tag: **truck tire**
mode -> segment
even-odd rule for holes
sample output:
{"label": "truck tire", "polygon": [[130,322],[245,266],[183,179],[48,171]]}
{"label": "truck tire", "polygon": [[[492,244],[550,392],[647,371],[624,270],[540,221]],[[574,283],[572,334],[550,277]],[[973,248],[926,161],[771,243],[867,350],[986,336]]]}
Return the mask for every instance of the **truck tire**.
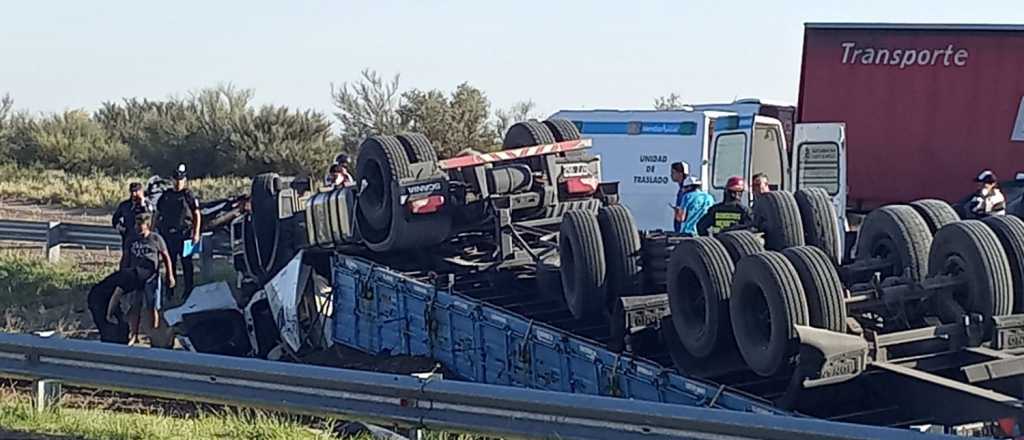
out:
{"label": "truck tire", "polygon": [[374,252],[389,252],[414,249],[421,249],[437,245],[447,240],[451,231],[452,221],[451,214],[443,210],[436,213],[417,215],[408,214],[403,206],[395,202],[392,206],[393,211],[390,222],[385,229],[377,229],[363,230],[364,220],[357,217],[360,236],[367,247]]}
{"label": "truck tire", "polygon": [[581,139],[581,134],[578,128],[570,121],[563,119],[549,119],[543,122],[553,135],[554,140],[557,142],[571,141]]}
{"label": "truck tire", "polygon": [[265,271],[263,270],[256,241],[255,227],[251,215],[242,223],[243,233],[243,239],[245,268],[255,279],[262,280],[265,276]]}
{"label": "truck tire", "polygon": [[356,169],[356,182],[360,189],[357,204],[357,220],[360,220],[360,230],[364,233],[371,231],[389,231],[392,219],[393,204],[397,202],[397,195],[393,192],[399,179],[411,177],[408,158],[402,145],[396,138],[389,136],[375,136],[365,139],[360,146]]}
{"label": "truck tire", "polygon": [[583,321],[596,321],[602,319],[606,301],[606,264],[603,251],[604,247],[596,216],[586,211],[569,211],[562,219],[559,238],[559,250],[561,262],[561,277],[564,297],[567,305],[574,318]]}
{"label": "truck tire", "polygon": [[912,281],[919,282],[926,277],[929,258],[929,250],[932,240],[932,235],[926,223],[916,211],[908,206],[889,205],[875,210],[867,215],[858,233],[857,246],[857,259],[878,258],[892,262],[891,266],[881,274],[884,276],[900,276],[907,270]]}
{"label": "truck tire", "polygon": [[559,253],[553,253],[537,261],[536,278],[539,291],[542,297],[563,300],[563,293],[561,277],[561,263]]}
{"label": "truck tire", "polygon": [[831,197],[823,188],[806,188],[797,191],[794,196],[796,202],[798,206],[802,221],[806,245],[816,247],[822,250],[829,259],[835,264],[839,264],[841,251],[839,243],[838,217],[833,206]]}
{"label": "truck tire", "polygon": [[505,150],[537,145],[555,143],[554,136],[549,128],[543,123],[536,121],[525,121],[514,124],[510,127],[503,140],[503,148]]}
{"label": "truck tire", "polygon": [[629,210],[620,205],[599,208],[597,217],[604,247],[604,255],[606,264],[607,292],[608,301],[615,301],[621,296],[631,296],[641,294],[640,287],[640,237],[633,217]]}
{"label": "truck tire", "polygon": [[278,216],[278,210],[277,195],[283,187],[280,176],[275,173],[264,173],[254,177],[251,184],[251,198],[252,214],[250,218],[253,227],[252,229],[253,247],[255,251],[253,258],[249,260],[250,264],[255,263],[261,273],[272,270],[278,247],[280,232],[280,222]]}
{"label": "truck tire", "polygon": [[756,201],[753,210],[754,220],[759,230],[764,233],[765,249],[780,251],[785,248],[804,245],[804,232],[799,209],[793,194],[785,191],[772,191],[761,195]]}
{"label": "truck tire", "polygon": [[396,136],[403,147],[408,157],[409,161],[414,163],[419,162],[427,162],[436,163],[438,159],[436,151],[427,137],[420,133],[404,133]]}
{"label": "truck tire", "polygon": [[982,220],[995,234],[1000,242],[1007,256],[1015,294],[1014,299],[1014,313],[1024,312],[1024,221],[1016,217],[1007,215],[991,217]]}
{"label": "truck tire", "polygon": [[669,259],[676,245],[686,238],[661,231],[645,232],[641,238],[641,267],[642,289],[645,294],[663,293],[667,292],[667,285],[666,276]]}
{"label": "truck tire", "polygon": [[787,249],[782,252],[795,269],[798,275],[807,300],[809,324],[814,327],[842,333],[846,331],[846,322],[847,312],[844,296],[844,289],[837,271],[830,257],[817,247],[806,246]]}
{"label": "truck tire", "polygon": [[909,204],[923,219],[933,234],[946,225],[960,220],[960,217],[954,209],[949,204],[944,201],[935,199],[924,199],[915,201]]}
{"label": "truck tire", "polygon": [[697,358],[707,358],[713,351],[732,343],[728,306],[730,294],[729,284],[734,272],[734,266],[726,250],[719,241],[708,237],[698,237],[681,241],[673,252],[667,276],[669,302],[673,324],[687,352]]}
{"label": "truck tire", "polygon": [[[942,228],[936,233],[931,246],[928,262],[928,276],[934,276],[959,274],[968,282],[955,288],[951,299],[965,312],[981,314],[988,323],[991,317],[1011,314],[1014,308],[1012,279],[1006,253],[1000,243],[997,235],[984,223],[974,220],[954,222]],[[940,318],[943,322],[952,323],[962,319],[958,313],[947,313],[957,307],[940,307]]]}
{"label": "truck tire", "polygon": [[783,255],[770,251],[745,257],[737,264],[731,287],[732,294],[729,306],[731,320],[736,342],[743,359],[754,372],[763,377],[773,376],[783,371],[786,366],[790,365],[799,351],[799,341],[795,325],[808,325],[808,310],[806,298],[796,270]]}
{"label": "truck tire", "polygon": [[736,230],[715,235],[715,238],[719,240],[727,251],[734,264],[744,257],[753,254],[764,252],[764,246],[760,238],[748,231]]}

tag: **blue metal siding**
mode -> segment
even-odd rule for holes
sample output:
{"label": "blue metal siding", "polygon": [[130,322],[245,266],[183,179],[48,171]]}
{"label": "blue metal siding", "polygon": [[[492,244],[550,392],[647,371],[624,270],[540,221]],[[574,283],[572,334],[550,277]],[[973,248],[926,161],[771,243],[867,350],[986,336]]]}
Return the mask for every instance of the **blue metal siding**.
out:
{"label": "blue metal siding", "polygon": [[683,377],[646,360],[613,353],[594,343],[549,326],[456,293],[441,291],[359,258],[338,255],[333,260],[334,311],[334,342],[373,354],[403,355],[407,354],[428,356],[438,360],[463,379],[478,382],[584,394],[612,396],[704,407],[714,398],[714,407],[758,413],[789,414],[768,404],[729,390],[719,391],[717,386]]}

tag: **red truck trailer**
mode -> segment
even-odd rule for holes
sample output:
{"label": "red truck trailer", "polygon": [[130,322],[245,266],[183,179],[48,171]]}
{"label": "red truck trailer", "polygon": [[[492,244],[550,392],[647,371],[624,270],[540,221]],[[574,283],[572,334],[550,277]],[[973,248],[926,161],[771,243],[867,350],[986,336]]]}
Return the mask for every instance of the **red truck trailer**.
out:
{"label": "red truck trailer", "polygon": [[890,203],[933,197],[955,202],[974,190],[973,178],[984,168],[992,168],[1001,179],[1010,179],[1024,168],[1024,25],[823,24],[806,24],[798,109],[798,122],[846,122],[847,131],[849,204],[856,209],[869,209]]}

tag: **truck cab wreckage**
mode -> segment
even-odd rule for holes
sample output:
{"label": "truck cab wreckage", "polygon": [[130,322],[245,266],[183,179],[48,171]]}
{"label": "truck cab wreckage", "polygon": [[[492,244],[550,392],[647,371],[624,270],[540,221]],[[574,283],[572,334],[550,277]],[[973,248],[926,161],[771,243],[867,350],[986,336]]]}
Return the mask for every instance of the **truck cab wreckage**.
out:
{"label": "truck cab wreckage", "polygon": [[619,204],[617,182],[602,182],[600,158],[588,154],[589,143],[569,120],[519,122],[508,131],[502,151],[439,160],[424,135],[374,136],[361,143],[353,187],[315,189],[310,181],[265,174],[253,178],[250,212],[231,222],[233,262],[238,274],[235,298],[226,284],[199,286],[186,304],[165,312],[184,346],[195,351],[241,356],[302,359],[306,354],[344,347],[377,356],[420,356],[436,360],[460,380],[758,412],[812,416],[841,422],[904,427],[939,424],[954,434],[980,430],[991,435],[1019,435],[1024,414],[1024,221],[1014,216],[962,221],[950,206],[934,199],[879,208],[864,218],[849,256],[836,246],[837,216],[829,194],[817,188],[773,192],[756,205],[757,229],[689,239],[658,231],[638,231],[630,211]]}

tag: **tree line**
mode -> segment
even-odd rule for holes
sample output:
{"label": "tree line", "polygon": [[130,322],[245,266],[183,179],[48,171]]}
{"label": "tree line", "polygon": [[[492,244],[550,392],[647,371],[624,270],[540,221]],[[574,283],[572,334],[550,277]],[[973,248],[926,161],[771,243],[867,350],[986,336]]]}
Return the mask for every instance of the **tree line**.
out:
{"label": "tree line", "polygon": [[402,89],[398,74],[388,79],[371,70],[364,70],[359,80],[330,87],[334,108],[333,118],[319,111],[275,105],[254,105],[254,91],[227,85],[205,88],[184,96],[157,100],[130,98],[105,102],[94,112],[77,109],[49,114],[35,114],[16,110],[11,95],[0,96],[0,163],[13,163],[19,166],[59,169],[78,174],[169,173],[178,162],[186,162],[195,176],[252,175],[269,171],[295,175],[320,173],[339,151],[355,155],[360,141],[370,135],[418,131],[430,138],[441,157],[448,157],[467,147],[484,150],[497,148],[506,129],[514,122],[536,117],[534,103],[527,101],[494,111],[485,93],[465,82],[451,91]]}

